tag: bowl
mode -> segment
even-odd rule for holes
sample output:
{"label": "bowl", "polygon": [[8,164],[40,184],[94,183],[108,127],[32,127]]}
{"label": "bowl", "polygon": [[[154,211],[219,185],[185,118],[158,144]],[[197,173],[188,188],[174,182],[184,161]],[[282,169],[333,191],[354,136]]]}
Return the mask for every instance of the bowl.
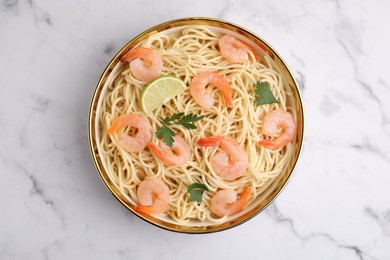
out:
{"label": "bowl", "polygon": [[[133,213],[142,219],[154,225],[167,230],[183,233],[210,233],[225,230],[239,225],[254,217],[265,209],[277,196],[284,188],[291,176],[297,162],[302,146],[304,127],[304,120],[302,100],[298,85],[287,65],[276,51],[265,41],[259,36],[240,26],[230,22],[214,18],[196,17],[173,20],[163,23],[149,29],[143,32],[128,42],[113,58],[104,71],[99,80],[95,89],[90,106],[88,127],[89,135],[89,141],[91,154],[98,173],[106,186],[120,203]],[[150,36],[163,31],[172,30],[176,30],[181,27],[190,25],[203,25],[213,27],[213,29],[223,32],[227,32],[240,39],[250,43],[251,47],[257,52],[266,55],[271,59],[273,68],[280,73],[285,88],[290,88],[291,95],[290,100],[292,104],[296,108],[297,120],[297,130],[296,145],[293,152],[293,157],[283,173],[265,185],[264,190],[260,196],[238,216],[230,219],[222,224],[212,225],[199,223],[192,225],[180,225],[172,221],[138,213],[116,186],[109,177],[105,168],[99,149],[100,132],[98,118],[101,100],[105,94],[107,84],[110,80],[110,76],[119,62],[121,57],[131,49],[142,41]]]}

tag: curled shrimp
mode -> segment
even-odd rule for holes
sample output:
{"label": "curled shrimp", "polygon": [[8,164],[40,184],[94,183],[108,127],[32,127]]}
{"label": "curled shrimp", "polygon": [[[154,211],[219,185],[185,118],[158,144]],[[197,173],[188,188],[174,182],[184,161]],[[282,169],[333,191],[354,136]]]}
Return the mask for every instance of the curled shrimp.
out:
{"label": "curled shrimp", "polygon": [[226,152],[216,152],[211,161],[212,166],[215,173],[226,180],[233,180],[238,178],[245,174],[248,167],[248,155],[238,142],[230,138],[222,136],[214,136],[212,137],[199,139],[197,143],[201,146],[214,146],[218,145]]}
{"label": "curled shrimp", "polygon": [[169,189],[167,185],[163,181],[159,179],[147,179],[142,181],[139,186],[137,192],[140,205],[137,205],[135,208],[136,211],[148,214],[158,214],[162,213],[167,210],[169,202]]}
{"label": "curled shrimp", "polygon": [[206,85],[211,85],[217,87],[222,94],[227,105],[227,107],[231,107],[232,105],[231,88],[229,83],[223,76],[218,74],[214,72],[207,71],[196,75],[192,80],[190,86],[190,92],[195,101],[201,106],[205,108],[211,108],[214,103],[214,98],[212,94],[206,92]]}
{"label": "curled shrimp", "polygon": [[220,217],[226,216],[230,216],[242,210],[246,205],[248,201],[250,194],[250,188],[246,187],[241,194],[240,198],[237,201],[237,195],[234,189],[219,190],[212,198],[211,201],[211,211],[216,215]]}
{"label": "curled shrimp", "polygon": [[122,126],[130,126],[135,127],[139,130],[134,136],[130,136],[126,133],[122,133],[120,143],[127,151],[132,152],[138,152],[142,151],[151,140],[152,136],[152,128],[147,118],[141,115],[127,114],[128,115],[123,115],[114,120],[110,127],[106,132],[109,136],[113,134]]}
{"label": "curled shrimp", "polygon": [[191,149],[187,142],[183,138],[179,136],[174,136],[174,142],[172,147],[170,147],[166,144],[164,142],[160,142],[159,145],[152,143],[148,144],[149,149],[165,164],[169,166],[179,166],[185,163],[191,159],[192,153]]}
{"label": "curled shrimp", "polygon": [[130,62],[130,70],[134,77],[140,80],[145,82],[149,82],[162,74],[163,62],[160,55],[156,52],[148,48],[140,47],[135,49],[128,52],[121,60],[123,62]]}
{"label": "curled shrimp", "polygon": [[234,37],[230,35],[227,34],[225,35],[219,39],[218,43],[220,50],[222,56],[232,63],[243,63],[248,60],[248,51],[252,52],[256,60],[260,59],[253,49],[241,41]]}
{"label": "curled shrimp", "polygon": [[283,147],[293,140],[296,132],[296,125],[293,117],[291,113],[285,111],[280,109],[276,109],[266,115],[264,118],[262,131],[264,135],[273,136],[277,134],[280,127],[284,128],[283,129],[283,133],[281,134],[273,140],[263,140],[259,141],[259,144],[265,147],[275,150]]}

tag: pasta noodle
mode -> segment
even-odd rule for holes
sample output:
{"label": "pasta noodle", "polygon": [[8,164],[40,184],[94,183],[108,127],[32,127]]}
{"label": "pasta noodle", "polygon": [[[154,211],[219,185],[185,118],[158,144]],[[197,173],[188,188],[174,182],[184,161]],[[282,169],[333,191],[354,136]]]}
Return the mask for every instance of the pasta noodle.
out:
{"label": "pasta noodle", "polygon": [[[210,27],[200,26],[187,26],[174,33],[159,33],[151,36],[138,45],[155,50],[161,55],[163,62],[163,75],[170,75],[181,78],[188,86],[194,76],[204,71],[214,71],[224,76],[231,84],[233,104],[231,108],[227,108],[225,102],[217,89],[209,90],[214,94],[215,102],[213,107],[209,109],[202,108],[193,99],[188,88],[158,109],[147,115],[153,130],[152,142],[157,143],[158,141],[154,133],[161,127],[161,120],[176,113],[204,115],[203,119],[195,123],[197,129],[189,130],[180,125],[171,125],[172,130],[185,139],[192,148],[193,153],[190,161],[181,166],[166,166],[152,154],[148,148],[136,153],[128,153],[119,143],[119,133],[108,135],[104,132],[118,116],[130,113],[144,115],[140,107],[140,97],[146,84],[134,78],[130,72],[128,63],[122,63],[111,79],[102,102],[99,117],[99,125],[101,130],[100,147],[109,177],[131,204],[138,205],[137,187],[146,178],[158,178],[166,183],[170,191],[170,202],[167,211],[160,216],[180,225],[203,222],[220,223],[226,221],[227,217],[217,217],[210,210],[210,200],[217,190],[231,188],[240,194],[245,187],[251,187],[251,194],[248,204],[252,203],[274,179],[284,173],[292,157],[295,143],[291,143],[280,150],[267,149],[257,144],[263,137],[261,130],[263,117],[270,111],[279,108],[291,112],[296,121],[295,109],[288,98],[290,94],[283,83],[281,76],[273,67],[271,59],[265,55],[260,62],[254,62],[252,58],[242,64],[232,64],[221,56],[218,46],[218,39],[223,35]],[[249,168],[243,176],[228,182],[216,174],[211,166],[210,159],[218,151],[219,147],[198,147],[196,143],[198,139],[215,135],[226,136],[236,140],[248,154]],[[260,106],[256,105],[254,92],[257,81],[267,81],[279,103]],[[202,203],[188,201],[187,187],[193,183],[201,183],[206,185],[208,189],[203,195]],[[134,131],[131,127],[124,131]]]}

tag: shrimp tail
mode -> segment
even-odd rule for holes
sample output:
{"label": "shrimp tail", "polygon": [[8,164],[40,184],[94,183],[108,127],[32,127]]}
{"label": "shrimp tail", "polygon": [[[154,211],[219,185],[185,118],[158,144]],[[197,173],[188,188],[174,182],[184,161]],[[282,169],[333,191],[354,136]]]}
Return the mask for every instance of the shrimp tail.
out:
{"label": "shrimp tail", "polygon": [[163,150],[156,144],[154,143],[150,143],[149,142],[148,147],[157,157],[161,158],[164,154]]}
{"label": "shrimp tail", "polygon": [[125,55],[121,60],[121,62],[129,62],[139,57],[143,58],[142,57],[143,55],[147,53],[152,53],[153,51],[147,48],[141,47],[132,50],[125,54]]}
{"label": "shrimp tail", "polygon": [[228,91],[223,91],[223,96],[227,106],[229,109],[232,105],[232,101],[233,102],[231,95],[230,90],[226,90]]}
{"label": "shrimp tail", "polygon": [[111,135],[115,133],[121,125],[122,123],[120,119],[121,118],[117,118],[117,119],[113,121],[113,122],[109,128],[110,129],[107,129],[106,133],[109,135]]}
{"label": "shrimp tail", "polygon": [[149,148],[152,152],[155,155],[162,161],[169,166],[171,165],[175,165],[176,163],[176,161],[171,160],[166,156],[166,152],[161,149],[157,144],[153,143],[149,143],[148,146]]}
{"label": "shrimp tail", "polygon": [[246,187],[241,194],[240,198],[235,202],[231,204],[225,206],[225,209],[229,210],[234,214],[238,212],[243,209],[246,205],[249,199],[250,193],[250,187]]}
{"label": "shrimp tail", "polygon": [[244,205],[246,204],[249,198],[250,194],[250,187],[246,187],[243,191],[240,198],[240,201],[242,201]]}
{"label": "shrimp tail", "polygon": [[252,52],[255,59],[254,61],[259,61],[259,57],[260,59],[259,55],[255,52],[253,48],[240,41],[239,40],[239,44],[237,44],[237,48],[238,47],[246,48],[248,51]]}
{"label": "shrimp tail", "polygon": [[150,215],[155,213],[152,207],[150,206],[148,206],[136,205],[135,208],[136,211],[142,213],[148,214]]}
{"label": "shrimp tail", "polygon": [[262,140],[258,142],[261,146],[263,146],[267,148],[276,149],[276,146],[274,141],[268,140]]}
{"label": "shrimp tail", "polygon": [[231,95],[231,87],[228,81],[223,76],[216,74],[213,79],[212,82],[214,84],[218,87],[221,92],[226,103],[228,108],[230,108],[232,105],[232,100],[233,102]]}
{"label": "shrimp tail", "polygon": [[277,138],[279,139],[271,140],[262,140],[258,142],[260,145],[273,150],[276,150],[283,147],[285,144],[283,142],[283,138]]}
{"label": "shrimp tail", "polygon": [[185,139],[179,136],[175,136],[173,142],[174,140],[172,147],[170,147],[165,143],[160,141],[159,145],[153,143],[149,143],[148,146],[152,153],[163,162],[166,166],[178,166],[183,164],[189,161],[192,155],[192,151],[191,148],[185,140]]}
{"label": "shrimp tail", "polygon": [[135,49],[135,50],[130,51],[127,53],[125,55],[121,60],[121,62],[129,62],[135,59],[137,55],[138,51],[137,50],[139,49]]}
{"label": "shrimp tail", "polygon": [[223,138],[222,136],[211,136],[213,137],[206,138],[202,138],[198,140],[197,144],[201,146],[215,146],[220,144]]}

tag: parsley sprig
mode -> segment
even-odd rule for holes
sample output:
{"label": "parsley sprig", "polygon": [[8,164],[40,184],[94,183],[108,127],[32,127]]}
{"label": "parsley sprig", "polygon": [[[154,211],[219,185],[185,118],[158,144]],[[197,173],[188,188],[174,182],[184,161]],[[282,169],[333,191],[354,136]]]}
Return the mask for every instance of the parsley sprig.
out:
{"label": "parsley sprig", "polygon": [[193,183],[188,187],[187,191],[190,195],[189,200],[191,202],[195,201],[200,202],[202,202],[202,196],[204,191],[208,191],[208,189],[206,185],[198,183]]}
{"label": "parsley sprig", "polygon": [[156,137],[159,138],[163,138],[163,141],[170,147],[172,147],[174,141],[173,138],[175,136],[175,132],[170,129],[169,126],[170,125],[176,124],[184,126],[187,129],[196,129],[196,125],[193,123],[200,120],[205,117],[203,115],[199,116],[195,114],[189,114],[185,115],[182,111],[181,113],[176,113],[169,117],[167,117],[161,121],[162,125],[162,127],[156,131]]}
{"label": "parsley sprig", "polygon": [[270,88],[270,86],[268,82],[263,82],[257,81],[256,86],[255,92],[256,96],[256,103],[257,105],[261,105],[275,103],[279,103],[279,102],[274,96]]}

